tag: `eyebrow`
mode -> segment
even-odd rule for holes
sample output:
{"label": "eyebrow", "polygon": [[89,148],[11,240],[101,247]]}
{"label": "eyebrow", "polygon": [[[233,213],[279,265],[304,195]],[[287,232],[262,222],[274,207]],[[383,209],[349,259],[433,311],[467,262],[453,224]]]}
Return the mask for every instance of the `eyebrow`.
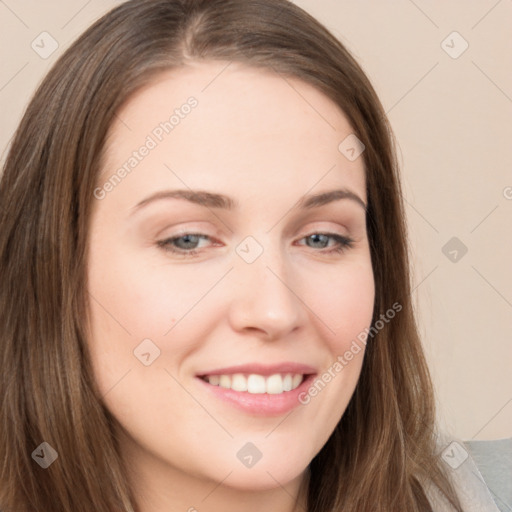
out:
{"label": "eyebrow", "polygon": [[[157,192],[142,200],[131,209],[131,215],[149,204],[159,200],[180,199],[184,199],[192,203],[209,208],[230,210],[237,209],[239,205],[238,201],[226,195],[200,190],[165,190]],[[363,200],[355,193],[347,189],[343,188],[315,194],[305,195],[298,200],[294,207],[296,209],[309,209],[319,207],[340,200],[347,199],[359,204],[366,211],[367,206]]]}

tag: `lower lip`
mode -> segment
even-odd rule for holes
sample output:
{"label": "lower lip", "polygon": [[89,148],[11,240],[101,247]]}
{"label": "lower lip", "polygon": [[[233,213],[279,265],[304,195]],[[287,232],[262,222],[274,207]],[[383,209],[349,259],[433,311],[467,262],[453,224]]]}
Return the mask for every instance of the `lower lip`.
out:
{"label": "lower lip", "polygon": [[275,416],[285,414],[301,404],[299,397],[302,393],[306,393],[316,375],[308,375],[300,385],[293,390],[277,394],[269,394],[265,393],[257,394],[246,392],[241,392],[213,385],[198,377],[197,378],[207,391],[211,393],[216,397],[228,403],[245,412],[261,416]]}

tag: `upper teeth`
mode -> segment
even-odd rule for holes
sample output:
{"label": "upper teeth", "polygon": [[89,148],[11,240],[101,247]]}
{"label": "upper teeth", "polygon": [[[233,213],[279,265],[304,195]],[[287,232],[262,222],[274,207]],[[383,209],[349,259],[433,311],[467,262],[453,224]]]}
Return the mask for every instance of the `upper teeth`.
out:
{"label": "upper teeth", "polygon": [[279,394],[285,391],[290,391],[298,387],[302,382],[303,378],[303,374],[276,374],[266,377],[256,374],[245,375],[240,373],[230,375],[210,375],[203,378],[212,385],[214,385],[238,391],[246,391],[250,393],[259,394],[265,393],[272,394]]}

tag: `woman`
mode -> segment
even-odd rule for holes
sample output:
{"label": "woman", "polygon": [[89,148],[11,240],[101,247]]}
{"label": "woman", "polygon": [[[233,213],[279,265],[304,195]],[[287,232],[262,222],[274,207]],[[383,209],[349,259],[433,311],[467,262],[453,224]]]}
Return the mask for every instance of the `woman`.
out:
{"label": "woman", "polygon": [[221,510],[396,511],[464,510],[437,443],[432,388],[412,312],[403,206],[391,131],[378,98],[364,73],[340,42],[303,11],[285,0],[140,0],[123,3],[88,29],[57,62],[34,96],[14,138],[0,183],[0,245],[2,352],[2,480],[0,503],[4,510],[102,511]]}

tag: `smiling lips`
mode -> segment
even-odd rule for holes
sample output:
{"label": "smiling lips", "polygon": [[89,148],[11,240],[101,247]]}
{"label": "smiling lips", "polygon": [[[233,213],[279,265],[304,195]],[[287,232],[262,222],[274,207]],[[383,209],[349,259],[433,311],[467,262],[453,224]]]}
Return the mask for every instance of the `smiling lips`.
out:
{"label": "smiling lips", "polygon": [[[282,408],[288,409],[293,403],[295,396],[306,383],[311,381],[312,377],[317,373],[314,367],[292,362],[273,365],[251,364],[234,366],[210,371],[197,376],[213,391],[219,396],[237,401],[241,405],[254,409],[250,404],[256,405],[256,400],[259,405],[258,409],[262,412],[269,407],[275,412]],[[286,398],[288,406],[282,402]]]}
{"label": "smiling lips", "polygon": [[297,388],[302,382],[304,378],[304,374],[294,374],[288,373],[283,375],[278,373],[267,377],[257,374],[247,374],[237,373],[232,375],[225,374],[206,376],[204,378],[209,384],[236,391],[257,394],[267,393],[268,394],[280,394]]}

